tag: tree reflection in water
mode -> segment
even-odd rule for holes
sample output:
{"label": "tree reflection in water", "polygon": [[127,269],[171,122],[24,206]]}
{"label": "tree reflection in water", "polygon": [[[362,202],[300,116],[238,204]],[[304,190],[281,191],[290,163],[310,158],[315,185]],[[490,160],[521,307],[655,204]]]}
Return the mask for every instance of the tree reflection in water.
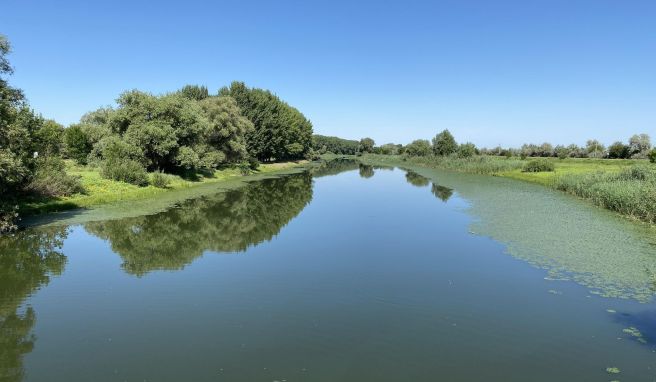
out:
{"label": "tree reflection in water", "polygon": [[90,233],[110,242],[113,251],[120,255],[123,260],[122,268],[128,273],[139,276],[155,270],[175,270],[183,268],[206,251],[225,252],[239,252],[266,240],[270,240],[312,200],[312,175],[308,173],[301,173],[280,178],[262,180],[242,188],[187,202],[181,206],[159,214],[119,220],[87,223],[84,228]]}
{"label": "tree reflection in water", "polygon": [[35,311],[30,307],[22,308],[24,300],[40,288],[48,284],[51,276],[61,275],[67,261],[61,250],[68,231],[64,228],[45,228],[23,231],[11,236],[0,237],[0,381],[20,381],[24,378],[23,361],[23,356],[33,350],[36,339],[32,332],[36,319]]}

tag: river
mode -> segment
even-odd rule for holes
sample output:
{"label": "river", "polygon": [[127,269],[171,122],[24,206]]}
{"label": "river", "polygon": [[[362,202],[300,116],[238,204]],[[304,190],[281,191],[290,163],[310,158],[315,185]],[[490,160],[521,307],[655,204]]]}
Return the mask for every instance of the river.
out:
{"label": "river", "polygon": [[653,230],[546,188],[512,180],[423,169],[374,166],[341,159],[306,172],[261,181],[182,202],[160,213],[109,220],[91,220],[68,224],[54,222],[0,238],[0,381],[519,381],[656,381],[656,247]]}

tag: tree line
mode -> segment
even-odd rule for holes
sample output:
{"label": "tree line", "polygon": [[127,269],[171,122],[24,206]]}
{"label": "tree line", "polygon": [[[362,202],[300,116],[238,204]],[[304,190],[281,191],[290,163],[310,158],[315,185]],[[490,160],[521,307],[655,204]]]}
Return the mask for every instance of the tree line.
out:
{"label": "tree line", "polygon": [[84,191],[78,178],[66,174],[64,159],[72,159],[83,166],[89,164],[99,167],[103,177],[144,186],[158,177],[150,176],[147,172],[183,174],[210,173],[219,168],[238,165],[242,169],[256,169],[260,162],[301,159],[313,156],[312,123],[299,111],[268,90],[247,87],[243,82],[235,82],[212,95],[205,86],[189,85],[170,93],[159,95],[137,90],[129,90],[119,96],[114,107],[105,107],[85,114],[79,122],[68,127],[42,117],[30,108],[22,91],[9,85],[8,77],[14,72],[7,58],[11,48],[8,40],[0,34],[0,161],[0,231],[15,228],[14,221],[17,216],[17,201],[27,198],[65,196]]}
{"label": "tree line", "polygon": [[[525,144],[518,148],[479,148],[471,142],[458,144],[448,129],[437,134],[432,140],[418,139],[404,146],[399,144],[389,143],[376,147],[374,140],[370,138],[361,138],[356,154],[369,153],[388,155],[426,156],[454,156],[462,158],[466,158],[478,155],[483,155],[526,158],[531,157],[586,158],[615,159],[649,159],[652,163],[656,161],[656,148],[652,147],[651,140],[648,134],[637,134],[630,137],[626,143],[619,141],[607,146],[596,140],[588,140],[585,146],[580,146],[573,144],[567,146],[561,145],[554,146],[550,143],[536,144]],[[338,143],[341,138],[335,138]],[[325,146],[330,153],[329,146]],[[332,153],[342,153],[336,151]]]}

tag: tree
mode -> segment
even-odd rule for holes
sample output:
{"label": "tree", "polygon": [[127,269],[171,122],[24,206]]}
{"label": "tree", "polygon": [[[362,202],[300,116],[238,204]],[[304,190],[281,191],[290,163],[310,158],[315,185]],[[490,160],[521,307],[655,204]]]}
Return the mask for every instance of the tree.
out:
{"label": "tree", "polygon": [[458,148],[457,144],[452,134],[448,130],[444,130],[435,136],[432,141],[433,147],[433,151],[435,155],[444,156],[452,154],[456,152]]}
{"label": "tree", "polygon": [[64,134],[64,150],[69,158],[73,159],[80,164],[87,164],[87,155],[91,152],[92,146],[86,133],[83,129],[80,124],[74,124],[65,129]]}
{"label": "tree", "polygon": [[336,137],[319,135],[313,135],[312,140],[312,146],[314,150],[323,154],[327,152],[336,154],[353,155],[357,153],[359,146],[359,142],[355,140],[349,140]]}
{"label": "tree", "polygon": [[600,158],[604,156],[605,149],[604,145],[599,142],[598,140],[588,140],[586,144],[586,149],[589,156],[593,158]]}
{"label": "tree", "polygon": [[242,115],[240,110],[236,102],[233,98],[224,96],[206,98],[199,103],[210,123],[210,127],[205,138],[206,143],[216,150],[220,151],[228,162],[234,162],[242,160],[248,157],[246,135],[250,133],[254,130],[254,126],[250,120]]}
{"label": "tree", "polygon": [[610,145],[608,149],[608,157],[612,159],[627,159],[630,155],[630,147],[619,141],[618,141]]}
{"label": "tree", "polygon": [[359,143],[359,147],[358,150],[363,153],[369,153],[373,152],[375,144],[375,142],[373,139],[366,137],[367,138],[362,138]]}
{"label": "tree", "polygon": [[412,142],[405,147],[405,153],[410,156],[426,156],[430,155],[431,151],[431,146],[428,140],[419,139]]}
{"label": "tree", "polygon": [[242,113],[254,124],[254,129],[246,134],[249,155],[263,161],[301,158],[310,151],[312,143],[312,124],[301,112],[289,105],[267,90],[247,87],[243,82],[233,82],[230,86],[221,89],[218,94],[234,98]]}
{"label": "tree", "polygon": [[630,157],[637,158],[646,158],[651,148],[651,143],[650,138],[648,134],[636,134],[631,137],[629,141],[629,153]]}
{"label": "tree", "polygon": [[651,163],[656,163],[656,149],[652,149],[649,153],[648,155],[648,159],[649,159]]}
{"label": "tree", "polygon": [[468,143],[462,144],[458,147],[458,149],[457,153],[460,158],[468,158],[473,156],[477,154],[477,149],[476,147],[473,143],[469,142]]}
{"label": "tree", "polygon": [[186,85],[181,89],[179,90],[179,94],[188,99],[193,100],[200,101],[209,97],[209,93],[206,86],[192,85]]}

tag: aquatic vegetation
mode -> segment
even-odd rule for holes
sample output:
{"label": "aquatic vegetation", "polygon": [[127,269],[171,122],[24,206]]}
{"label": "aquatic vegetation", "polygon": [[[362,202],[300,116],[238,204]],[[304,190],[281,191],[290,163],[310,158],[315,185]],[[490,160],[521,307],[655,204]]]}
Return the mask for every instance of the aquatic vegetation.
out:
{"label": "aquatic vegetation", "polygon": [[621,372],[619,368],[615,367],[607,367],[606,370],[607,373],[612,374],[619,374]]}
{"label": "aquatic vegetation", "polygon": [[553,172],[555,168],[554,163],[548,160],[544,159],[539,159],[535,160],[532,160],[526,163],[522,168],[522,172]]}
{"label": "aquatic vegetation", "polygon": [[473,233],[490,237],[507,245],[508,253],[533,265],[547,270],[547,279],[572,280],[591,289],[591,293],[605,297],[630,298],[643,302],[649,302],[656,291],[652,269],[656,269],[656,260],[653,256],[654,250],[653,231],[603,210],[597,209],[565,195],[556,193],[537,185],[496,177],[487,177],[435,170],[419,166],[413,166],[405,162],[399,165],[434,181],[439,181],[440,185],[455,189],[461,197],[469,202],[468,212],[475,218],[470,229]]}

